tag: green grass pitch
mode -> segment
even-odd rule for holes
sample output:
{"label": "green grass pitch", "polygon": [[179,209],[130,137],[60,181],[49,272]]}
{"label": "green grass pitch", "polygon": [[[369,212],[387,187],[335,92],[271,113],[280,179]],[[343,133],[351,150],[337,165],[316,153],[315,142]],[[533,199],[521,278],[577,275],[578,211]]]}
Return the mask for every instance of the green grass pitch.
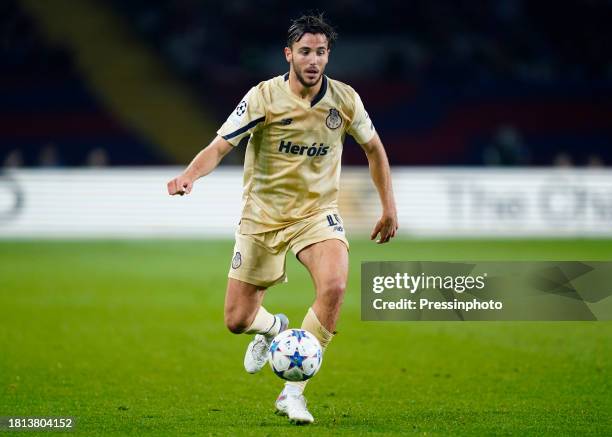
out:
{"label": "green grass pitch", "polygon": [[[283,384],[268,368],[256,375],[246,375],[241,364],[248,337],[232,335],[223,327],[223,299],[232,248],[232,241],[0,242],[0,416],[71,416],[76,418],[75,435],[314,435],[492,435],[612,435],[612,322],[551,323],[453,322],[372,323],[359,321],[359,263],[364,260],[612,260],[612,240],[427,241],[398,240],[382,247],[366,241],[352,241],[350,282],[337,334],[326,355],[322,369],[305,392],[316,421],[311,427],[295,427],[273,413],[273,402]],[[265,304],[271,312],[284,311],[297,327],[314,295],[308,274],[291,256],[288,260],[289,283],[269,289]]]}

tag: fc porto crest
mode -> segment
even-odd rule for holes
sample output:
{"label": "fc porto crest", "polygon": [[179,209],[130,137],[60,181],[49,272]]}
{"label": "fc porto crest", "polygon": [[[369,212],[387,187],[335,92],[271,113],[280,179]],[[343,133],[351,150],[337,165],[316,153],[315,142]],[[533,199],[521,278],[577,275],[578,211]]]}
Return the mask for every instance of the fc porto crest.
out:
{"label": "fc porto crest", "polygon": [[331,129],[336,129],[341,126],[342,122],[342,118],[338,110],[334,108],[331,108],[328,115],[326,119],[326,126]]}
{"label": "fc porto crest", "polygon": [[238,269],[241,265],[242,261],[240,252],[236,252],[232,260],[232,268],[234,269]]}

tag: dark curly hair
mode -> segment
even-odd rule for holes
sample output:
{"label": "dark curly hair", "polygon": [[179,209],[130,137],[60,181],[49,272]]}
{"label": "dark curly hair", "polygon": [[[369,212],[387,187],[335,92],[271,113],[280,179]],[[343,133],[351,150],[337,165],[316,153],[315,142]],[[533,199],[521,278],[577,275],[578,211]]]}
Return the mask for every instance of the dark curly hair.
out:
{"label": "dark curly hair", "polygon": [[336,40],[338,35],[333,27],[325,21],[323,13],[312,13],[307,15],[303,15],[297,19],[293,20],[288,30],[287,43],[287,47],[291,48],[293,44],[299,41],[305,33],[319,34],[323,34],[326,36],[328,43],[328,49],[332,47]]}

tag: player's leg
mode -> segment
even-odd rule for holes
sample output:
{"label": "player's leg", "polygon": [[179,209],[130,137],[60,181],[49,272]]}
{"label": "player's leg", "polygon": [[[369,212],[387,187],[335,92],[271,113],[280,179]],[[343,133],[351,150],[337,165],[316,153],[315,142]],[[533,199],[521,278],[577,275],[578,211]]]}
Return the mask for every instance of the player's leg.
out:
{"label": "player's leg", "polygon": [[244,235],[237,232],[233,258],[228,275],[228,284],[225,305],[225,322],[230,331],[237,333],[256,334],[252,341],[248,345],[244,360],[245,370],[250,373],[255,373],[263,368],[267,360],[269,346],[274,336],[287,328],[288,322],[287,317],[282,314],[272,315],[262,305],[266,289],[285,278],[284,267],[284,260],[285,252],[271,247],[267,244],[273,235]]}
{"label": "player's leg", "polygon": [[264,367],[268,354],[268,348],[272,338],[287,328],[288,322],[287,317],[283,314],[272,315],[262,305],[266,289],[259,286],[235,279],[229,277],[225,300],[224,317],[227,328],[234,333],[256,334],[254,338],[248,345],[244,360],[245,370],[249,373],[256,373]]}
{"label": "player's leg", "polygon": [[251,328],[257,328],[260,322],[273,321],[273,316],[267,317],[264,315],[258,319],[257,315],[260,311],[263,299],[265,295],[266,289],[262,287],[235,279],[229,277],[225,297],[224,314],[224,318],[226,326],[232,333],[238,334],[247,332]]}
{"label": "player's leg", "polygon": [[[314,283],[316,296],[303,321],[301,328],[314,333],[324,350],[332,339],[343,301],[348,277],[348,249],[343,241],[336,239],[330,239],[313,244],[305,248],[298,253],[298,259],[308,270]],[[305,382],[300,384],[305,386]]]}
{"label": "player's leg", "polygon": [[[298,252],[298,258],[306,267],[310,273],[315,286],[316,297],[314,303],[308,311],[302,323],[302,328],[315,334],[324,350],[332,339],[344,297],[348,275],[348,250],[345,243],[337,239],[330,239],[310,245]],[[294,421],[300,423],[311,423],[314,419],[307,409],[303,392],[307,381],[301,382],[287,382],[276,403],[277,410],[287,415]]]}
{"label": "player's leg", "polygon": [[[316,326],[328,333],[334,333],[345,293],[348,276],[348,250],[346,245],[343,241],[336,239],[330,239],[310,245],[298,253],[298,259],[308,270],[314,282],[316,297],[311,309],[317,319]],[[318,337],[320,332],[312,332]]]}

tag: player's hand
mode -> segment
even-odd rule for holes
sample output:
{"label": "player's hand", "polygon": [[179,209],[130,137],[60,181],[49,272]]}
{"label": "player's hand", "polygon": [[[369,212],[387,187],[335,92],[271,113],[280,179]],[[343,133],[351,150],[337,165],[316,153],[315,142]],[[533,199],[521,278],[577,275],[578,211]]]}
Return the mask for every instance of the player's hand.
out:
{"label": "player's hand", "polygon": [[371,240],[374,240],[379,234],[380,236],[376,241],[377,244],[381,244],[386,243],[392,238],[396,235],[397,229],[399,228],[398,224],[397,213],[383,213],[383,214],[376,224],[371,234]]}
{"label": "player's hand", "polygon": [[189,177],[184,174],[181,174],[168,182],[167,186],[169,195],[181,195],[188,194],[191,192],[193,185],[193,180]]}

